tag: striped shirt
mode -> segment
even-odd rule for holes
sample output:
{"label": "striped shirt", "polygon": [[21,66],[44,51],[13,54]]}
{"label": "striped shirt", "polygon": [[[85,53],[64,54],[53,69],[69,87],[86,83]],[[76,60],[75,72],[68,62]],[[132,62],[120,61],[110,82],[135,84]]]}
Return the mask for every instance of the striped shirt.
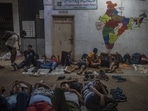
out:
{"label": "striped shirt", "polygon": [[89,98],[95,94],[90,88],[90,86],[93,86],[93,82],[88,82],[84,87],[82,91],[83,96],[84,100],[84,104],[86,104],[86,102]]}

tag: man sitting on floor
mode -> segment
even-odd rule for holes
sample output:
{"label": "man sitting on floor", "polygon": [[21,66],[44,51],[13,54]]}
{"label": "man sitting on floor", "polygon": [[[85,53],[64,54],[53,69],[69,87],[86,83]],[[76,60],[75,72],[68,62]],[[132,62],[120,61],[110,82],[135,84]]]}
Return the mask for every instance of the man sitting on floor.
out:
{"label": "man sitting on floor", "polygon": [[94,47],[93,52],[89,53],[87,57],[87,62],[88,66],[92,67],[99,68],[100,64],[101,64],[101,60],[99,56],[97,54],[98,50],[99,49],[95,48]]}
{"label": "man sitting on floor", "polygon": [[70,73],[78,69],[80,70],[76,73],[80,75],[80,73],[81,75],[86,68],[87,66],[86,60],[87,56],[87,54],[83,54],[81,60],[79,61],[75,64],[74,65],[71,70],[64,70],[65,73]]}
{"label": "man sitting on floor", "polygon": [[19,64],[17,66],[16,62],[13,67],[14,67],[14,70],[21,69],[19,68],[24,68],[24,71],[27,71],[28,67],[29,69],[31,65],[36,66],[37,64],[36,65],[36,61],[39,57],[38,58],[38,53],[37,55],[33,49],[32,50],[32,45],[28,45],[28,49],[24,51],[24,60]]}
{"label": "man sitting on floor", "polygon": [[[28,83],[23,81],[17,81],[19,80],[15,81],[11,91],[10,90],[10,95],[5,98],[4,96],[0,95],[0,110],[3,111],[26,111],[26,108],[28,104],[29,96],[30,98],[30,93],[32,89],[32,85]],[[4,92],[4,89],[3,90]]]}

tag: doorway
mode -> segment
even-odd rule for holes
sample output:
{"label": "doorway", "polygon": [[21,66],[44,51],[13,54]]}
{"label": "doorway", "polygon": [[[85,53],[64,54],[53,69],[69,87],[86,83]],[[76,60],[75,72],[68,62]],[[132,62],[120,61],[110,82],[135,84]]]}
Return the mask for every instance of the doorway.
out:
{"label": "doorway", "polygon": [[53,49],[53,53],[56,57],[58,54],[61,59],[61,53],[62,51],[66,51],[67,52],[72,51],[72,58],[74,53],[73,51],[74,47],[74,35],[73,37],[74,33],[74,17],[72,16],[53,16],[53,34],[52,43]]}
{"label": "doorway", "polygon": [[5,31],[13,31],[13,14],[12,7],[12,3],[0,3],[0,51],[2,51],[2,52],[6,50],[6,48],[4,44],[4,41],[2,40],[2,36]]}

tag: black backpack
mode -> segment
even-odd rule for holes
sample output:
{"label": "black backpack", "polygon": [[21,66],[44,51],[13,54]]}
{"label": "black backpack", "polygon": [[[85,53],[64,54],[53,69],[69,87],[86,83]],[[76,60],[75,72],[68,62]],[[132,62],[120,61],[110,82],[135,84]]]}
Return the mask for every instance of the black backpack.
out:
{"label": "black backpack", "polygon": [[141,54],[139,53],[133,53],[132,56],[132,64],[139,64],[141,60]]}
{"label": "black backpack", "polygon": [[129,53],[126,53],[123,57],[123,63],[131,64],[131,57]]}
{"label": "black backpack", "polygon": [[4,41],[7,41],[11,35],[17,35],[18,36],[15,32],[9,31],[5,31],[2,37],[3,42]]}

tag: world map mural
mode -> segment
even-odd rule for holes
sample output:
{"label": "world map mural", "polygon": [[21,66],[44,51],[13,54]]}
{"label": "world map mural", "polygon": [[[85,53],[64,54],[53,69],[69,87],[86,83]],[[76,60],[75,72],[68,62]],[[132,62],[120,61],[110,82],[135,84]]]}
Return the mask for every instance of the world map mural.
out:
{"label": "world map mural", "polygon": [[133,25],[135,25],[140,28],[140,26],[143,21],[143,19],[147,17],[146,13],[143,13],[138,16],[140,17],[129,17],[129,18],[119,15],[119,13],[117,9],[116,10],[117,4],[115,3],[110,2],[112,1],[108,1],[106,2],[107,6],[107,9],[105,13],[103,13],[105,14],[99,17],[99,22],[96,22],[96,26],[97,30],[102,30],[103,40],[104,38],[105,47],[110,50],[114,47],[114,45],[117,40],[125,31],[130,29],[131,31],[133,27]]}

